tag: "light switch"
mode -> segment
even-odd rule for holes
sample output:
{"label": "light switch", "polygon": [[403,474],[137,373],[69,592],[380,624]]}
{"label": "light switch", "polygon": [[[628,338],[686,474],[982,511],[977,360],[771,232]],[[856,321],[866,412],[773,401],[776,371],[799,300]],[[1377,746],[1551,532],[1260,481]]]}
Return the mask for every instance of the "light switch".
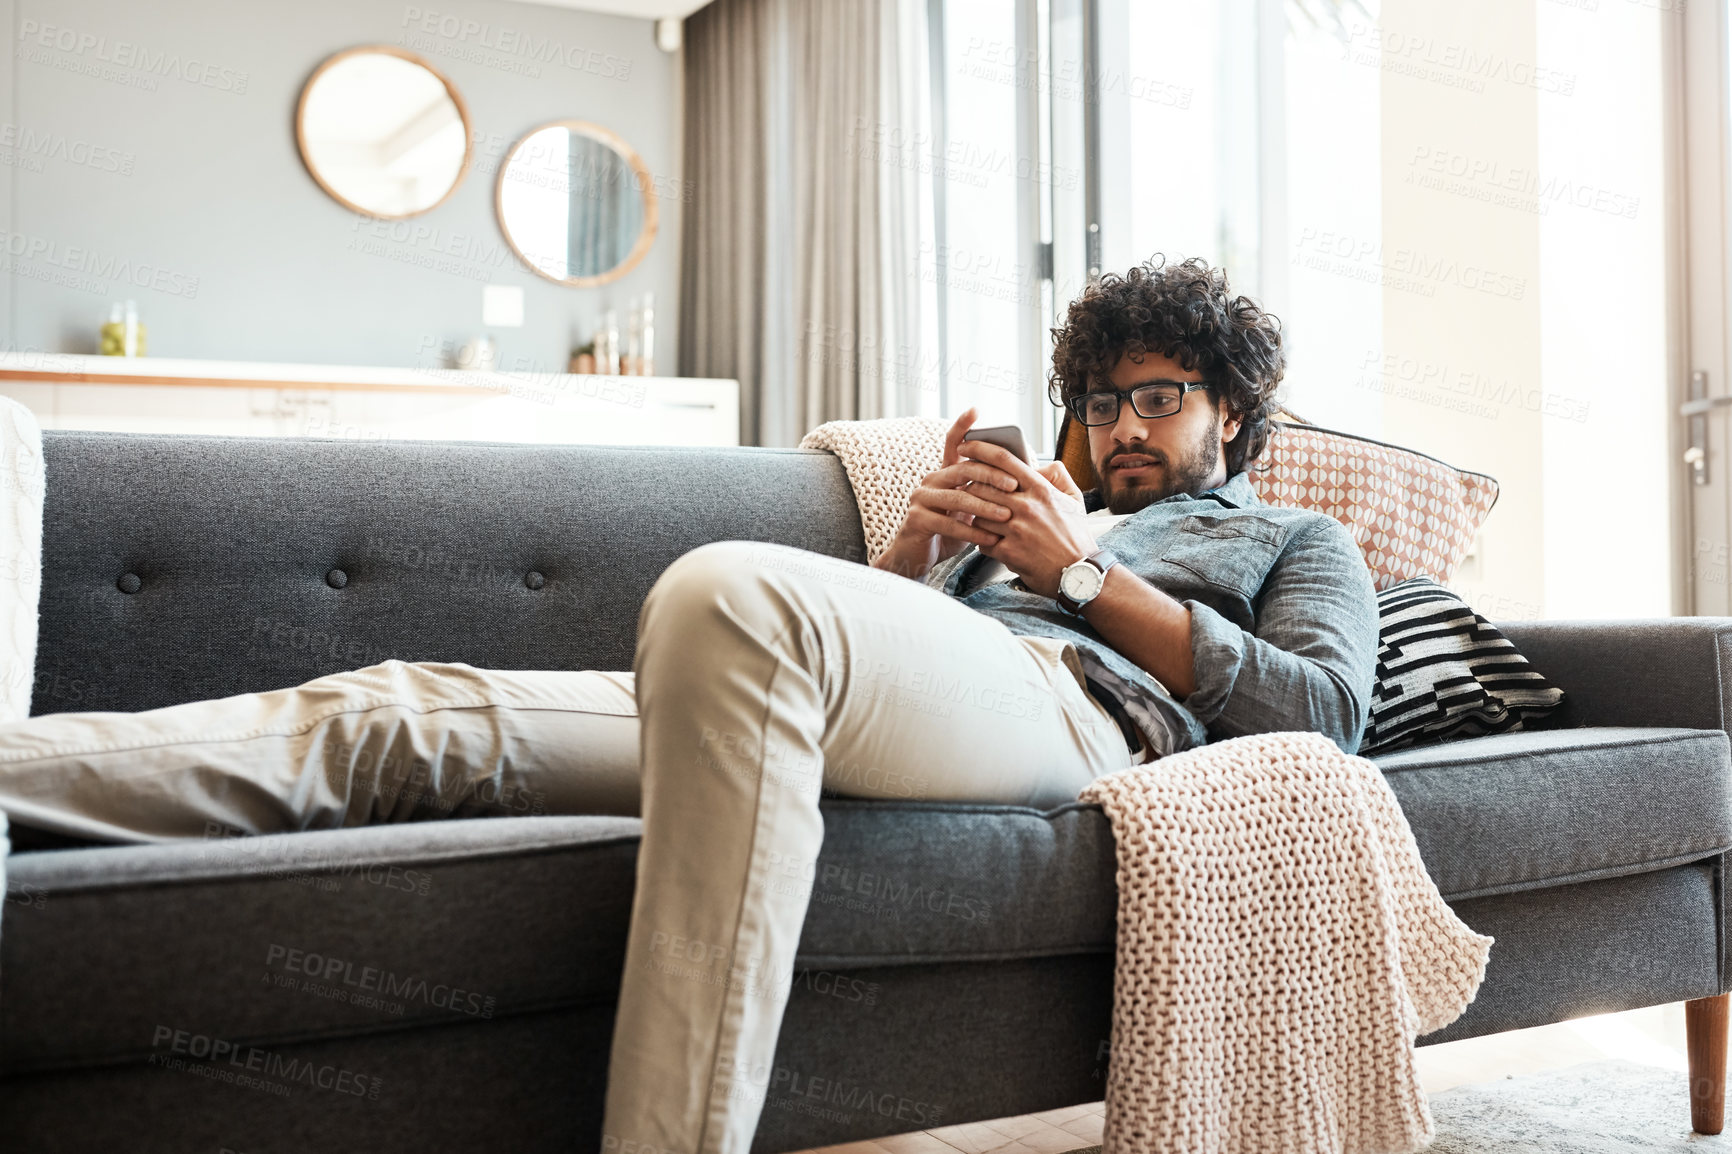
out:
{"label": "light switch", "polygon": [[524,324],[524,293],[520,286],[487,284],[483,286],[482,325],[489,328],[520,327]]}

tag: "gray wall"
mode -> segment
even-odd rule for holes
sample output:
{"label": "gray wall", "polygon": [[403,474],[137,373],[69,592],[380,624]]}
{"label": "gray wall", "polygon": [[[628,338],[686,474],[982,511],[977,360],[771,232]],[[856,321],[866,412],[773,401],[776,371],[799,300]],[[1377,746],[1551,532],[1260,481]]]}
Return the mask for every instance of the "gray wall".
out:
{"label": "gray wall", "polygon": [[[657,293],[659,368],[674,368],[680,209],[680,58],[657,50],[650,21],[488,0],[0,0],[14,43],[0,59],[0,217],[6,229],[0,310],[5,348],[90,353],[111,300],[137,299],[154,356],[387,365],[432,365],[443,345],[480,333],[482,283],[520,284],[526,291],[524,328],[496,330],[503,367],[563,370],[575,333],[587,336],[610,301],[624,318],[628,295]],[[417,50],[457,84],[480,139],[472,167],[450,200],[422,216],[394,224],[358,217],[325,195],[304,170],[294,143],[293,112],[303,81],[322,59],[343,47],[389,41]],[[533,275],[505,245],[492,209],[497,160],[512,141],[537,124],[565,116],[591,120],[613,130],[636,148],[664,191],[660,234],[645,261],[618,283],[595,289],[567,289]],[[499,50],[503,41],[558,44],[564,59],[543,60]],[[438,13],[455,34],[414,31],[416,13]],[[48,27],[66,48],[39,45]]]}

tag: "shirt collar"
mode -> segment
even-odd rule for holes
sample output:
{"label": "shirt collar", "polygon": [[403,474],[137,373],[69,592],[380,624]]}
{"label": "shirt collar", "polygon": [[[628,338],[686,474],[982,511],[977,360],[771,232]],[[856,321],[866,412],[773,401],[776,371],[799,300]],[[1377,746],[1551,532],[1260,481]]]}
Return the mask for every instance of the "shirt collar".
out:
{"label": "shirt collar", "polygon": [[1231,508],[1241,508],[1258,505],[1262,503],[1251,483],[1246,472],[1242,471],[1233,475],[1228,481],[1218,488],[1202,494],[1200,498],[1212,498]]}

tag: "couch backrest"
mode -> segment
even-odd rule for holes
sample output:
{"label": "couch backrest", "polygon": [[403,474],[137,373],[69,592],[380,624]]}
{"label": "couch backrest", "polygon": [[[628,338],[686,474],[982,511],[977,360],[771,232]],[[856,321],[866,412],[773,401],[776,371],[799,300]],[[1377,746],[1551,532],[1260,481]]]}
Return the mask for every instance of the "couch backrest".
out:
{"label": "couch backrest", "polygon": [[485,668],[630,669],[640,603],[658,576],[678,556],[703,543],[731,538],[773,541],[864,562],[865,548],[853,494],[837,458],[826,452],[759,448],[703,449],[413,441],[382,442],[46,431],[46,498],[41,617],[32,711],[134,710],[284,686],[391,658],[464,662]]}

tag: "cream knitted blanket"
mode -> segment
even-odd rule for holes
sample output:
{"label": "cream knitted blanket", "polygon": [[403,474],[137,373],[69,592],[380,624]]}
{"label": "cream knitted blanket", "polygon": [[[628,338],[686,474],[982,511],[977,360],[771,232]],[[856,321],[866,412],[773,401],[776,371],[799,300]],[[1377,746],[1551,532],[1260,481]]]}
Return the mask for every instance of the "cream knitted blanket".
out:
{"label": "cream knitted blanket", "polygon": [[1454,915],[1432,883],[1400,807],[1377,767],[1318,733],[1275,732],[1228,739],[1095,780],[1079,798],[1103,806],[1118,844],[1119,917],[1105,1138],[1106,1151],[1281,1151],[1404,1152],[1423,1148],[1435,1133],[1415,1065],[1413,1040],[1458,1018],[1479,988],[1493,939],[1473,932]]}
{"label": "cream knitted blanket", "polygon": [[907,514],[912,494],[927,474],[941,466],[947,422],[931,418],[891,418],[866,421],[834,421],[821,424],[802,439],[798,448],[830,450],[839,458],[855,492],[870,562],[888,549]]}
{"label": "cream knitted blanket", "polygon": [[[1406,819],[1377,766],[1316,733],[1278,731],[1221,741],[1099,778],[1079,798],[1103,806],[1117,841],[1119,896],[1114,1008],[1106,1098],[1105,1154],[1266,1154],[1270,1151],[1393,1154],[1421,1149],[1434,1138],[1432,1119],[1416,1071],[1413,1040],[1458,1018],[1477,992],[1494,939],[1474,933],[1452,913],[1429,876]],[[887,548],[919,480],[939,465],[944,425],[919,419],[830,423],[809,433],[801,447],[831,448],[840,457],[858,496],[869,550]]]}

